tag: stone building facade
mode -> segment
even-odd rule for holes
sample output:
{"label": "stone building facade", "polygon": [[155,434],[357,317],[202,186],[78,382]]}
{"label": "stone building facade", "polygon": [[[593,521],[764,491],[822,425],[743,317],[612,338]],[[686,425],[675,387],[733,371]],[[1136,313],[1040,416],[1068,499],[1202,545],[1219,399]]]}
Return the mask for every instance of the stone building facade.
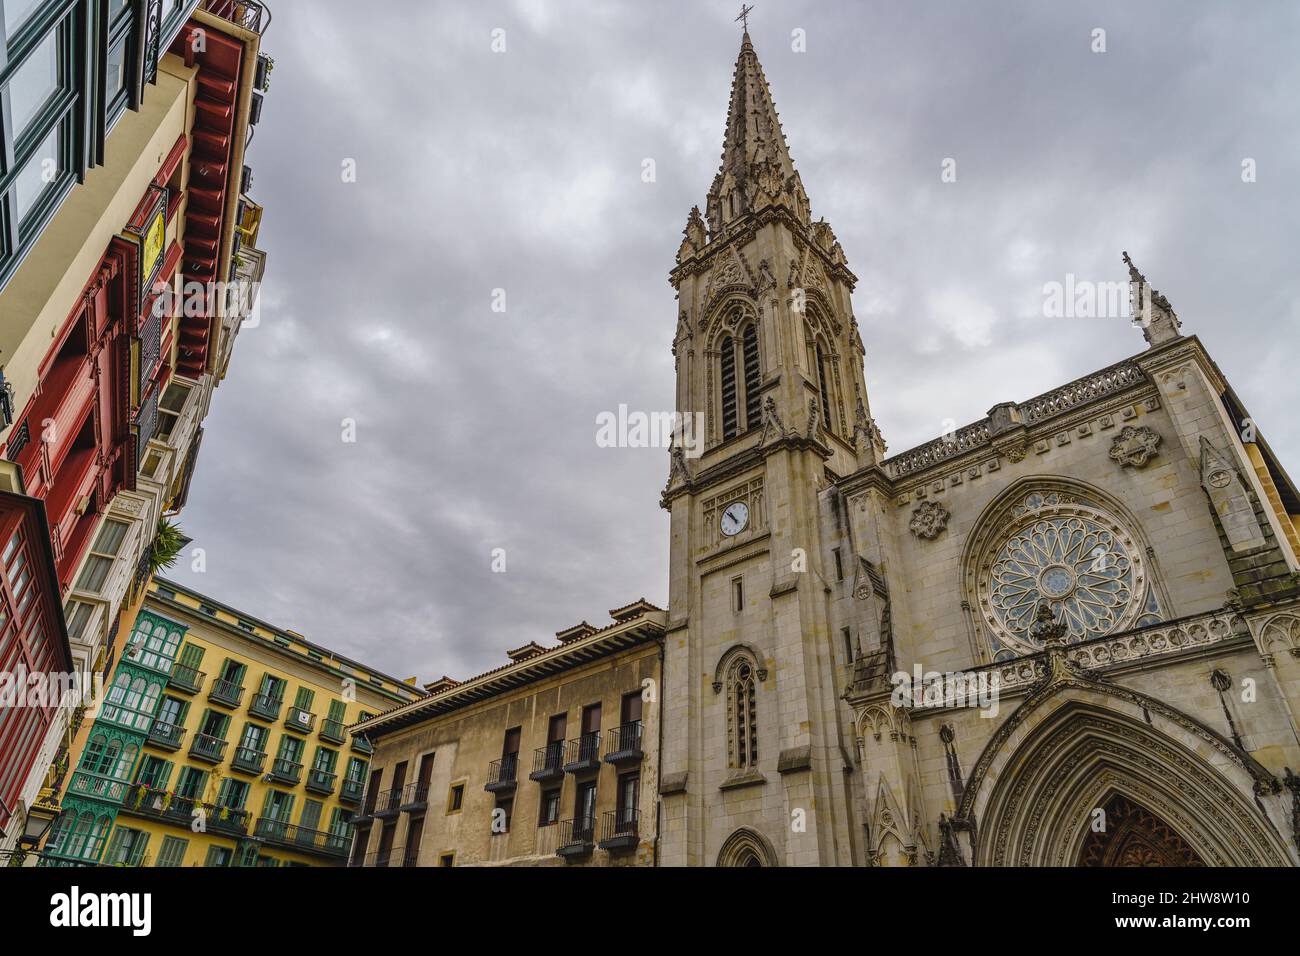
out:
{"label": "stone building facade", "polygon": [[363,720],[352,729],[373,743],[374,755],[363,808],[351,821],[357,832],[350,865],[370,867],[496,865],[535,866],[555,865],[648,866],[656,861],[660,690],[664,612],[642,600],[610,612],[613,622],[600,630],[585,622],[557,633],[558,645],[547,647],[532,642],[508,652],[510,663],[468,680],[441,679],[424,686],[430,696]]}
{"label": "stone building facade", "polygon": [[850,296],[856,280],[828,222],[814,218],[747,32],[735,69],[722,161],[703,210],[692,209],[670,279],[679,296],[675,346],[678,410],[704,414],[703,455],[693,459],[676,447],[662,503],[671,515],[670,596],[666,619],[659,863],[667,865],[1296,865],[1300,794],[1296,712],[1300,702],[1300,496],[1209,353],[1125,255],[1145,350],[1039,397],[997,405],[980,421],[892,457],[871,415],[863,369],[864,350]]}

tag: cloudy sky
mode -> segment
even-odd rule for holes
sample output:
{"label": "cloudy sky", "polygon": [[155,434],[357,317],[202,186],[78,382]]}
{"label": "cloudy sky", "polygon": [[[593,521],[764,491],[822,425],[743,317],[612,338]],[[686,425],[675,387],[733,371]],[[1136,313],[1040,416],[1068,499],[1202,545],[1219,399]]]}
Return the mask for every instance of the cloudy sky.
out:
{"label": "cloudy sky", "polygon": [[[244,331],[214,405],[183,526],[207,556],[204,574],[178,564],[171,576],[232,605],[404,677],[468,676],[504,662],[504,651],[644,596],[659,604],[667,599],[667,515],[656,504],[668,470],[664,450],[597,448],[596,415],[617,408],[672,410],[675,297],[666,280],[690,206],[702,202],[717,166],[739,33],[737,2],[530,2],[278,0],[265,47],[276,59],[269,99],[249,157],[266,215],[259,243],[269,254],[260,327]],[[1125,248],[1216,358],[1285,464],[1300,472],[1294,357],[1299,338],[1300,64],[1294,54],[1300,8],[1290,3],[783,2],[766,0],[751,14],[751,31],[815,214],[831,222],[860,281],[853,300],[866,346],[871,405],[894,454],[981,417],[997,401],[1026,399],[1143,349],[1142,337],[1122,320],[1043,318],[1045,282],[1126,280],[1119,253]],[[944,159],[956,159],[957,182],[940,182]],[[492,573],[492,549],[505,549],[506,573]],[[356,420],[356,442],[343,442],[343,420]],[[641,181],[644,159],[655,160],[655,182]],[[1243,160],[1254,160],[1256,182],[1242,182]],[[792,50],[793,30],[804,30],[806,53]],[[492,311],[495,289],[505,290],[506,312]],[[1105,53],[1092,52],[1096,28],[1105,30]],[[493,30],[504,30],[505,52],[493,52]]]}

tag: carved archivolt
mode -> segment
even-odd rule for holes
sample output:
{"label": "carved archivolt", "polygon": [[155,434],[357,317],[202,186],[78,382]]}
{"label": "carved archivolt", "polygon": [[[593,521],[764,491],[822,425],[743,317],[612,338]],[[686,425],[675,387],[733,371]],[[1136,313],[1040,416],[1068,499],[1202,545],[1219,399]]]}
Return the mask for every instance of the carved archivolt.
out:
{"label": "carved archivolt", "polygon": [[1260,631],[1260,646],[1263,653],[1272,657],[1284,652],[1289,653],[1294,657],[1300,657],[1300,617],[1290,613],[1284,613],[1276,616],[1267,621]]}
{"label": "carved archivolt", "polygon": [[1257,800],[1272,799],[1278,785],[1266,769],[1198,721],[1147,696],[1075,674],[1060,659],[1045,684],[1004,722],[981,754],[965,788],[958,817],[981,822],[974,858],[979,865],[1074,865],[1090,832],[1095,811],[1119,793],[1160,817],[1210,865],[1293,866],[1291,855],[1273,823],[1260,812]]}
{"label": "carved archivolt", "polygon": [[733,832],[724,842],[719,852],[716,865],[720,867],[741,867],[778,866],[779,862],[775,849],[769,840],[759,832],[746,826]]}

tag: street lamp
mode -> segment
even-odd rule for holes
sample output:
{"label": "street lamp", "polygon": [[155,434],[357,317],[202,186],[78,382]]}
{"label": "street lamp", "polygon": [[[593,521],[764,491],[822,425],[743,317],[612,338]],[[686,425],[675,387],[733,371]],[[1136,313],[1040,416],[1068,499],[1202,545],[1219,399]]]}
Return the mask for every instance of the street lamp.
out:
{"label": "street lamp", "polygon": [[19,844],[26,847],[34,847],[39,845],[46,835],[58,815],[58,809],[46,803],[36,803],[28,809],[25,820],[23,833],[18,840]]}

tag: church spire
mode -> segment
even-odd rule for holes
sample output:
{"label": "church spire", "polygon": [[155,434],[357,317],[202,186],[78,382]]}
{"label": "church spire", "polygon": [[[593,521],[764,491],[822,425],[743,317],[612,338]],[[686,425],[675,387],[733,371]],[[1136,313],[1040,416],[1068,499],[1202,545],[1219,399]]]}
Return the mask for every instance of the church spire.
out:
{"label": "church spire", "polygon": [[810,216],[806,194],[792,160],[766,78],[746,28],[734,72],[720,168],[708,195],[707,216],[711,233],[717,235],[738,218],[771,205],[784,205],[802,224],[809,225]]}

